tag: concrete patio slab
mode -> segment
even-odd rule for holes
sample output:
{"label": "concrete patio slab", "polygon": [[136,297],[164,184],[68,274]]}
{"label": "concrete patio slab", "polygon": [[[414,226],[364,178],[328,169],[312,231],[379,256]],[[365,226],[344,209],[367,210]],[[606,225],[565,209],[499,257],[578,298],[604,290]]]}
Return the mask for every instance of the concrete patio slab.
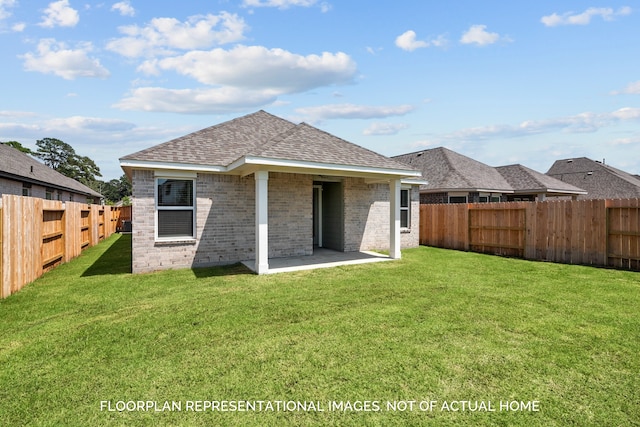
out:
{"label": "concrete patio slab", "polygon": [[[341,252],[324,248],[314,248],[313,255],[282,258],[271,258],[268,260],[269,268],[265,274],[270,274],[333,267],[344,265],[358,264],[387,261],[392,261],[393,259],[386,255],[374,252],[367,251],[357,252]],[[255,260],[248,260],[241,263],[251,270],[255,271]]]}

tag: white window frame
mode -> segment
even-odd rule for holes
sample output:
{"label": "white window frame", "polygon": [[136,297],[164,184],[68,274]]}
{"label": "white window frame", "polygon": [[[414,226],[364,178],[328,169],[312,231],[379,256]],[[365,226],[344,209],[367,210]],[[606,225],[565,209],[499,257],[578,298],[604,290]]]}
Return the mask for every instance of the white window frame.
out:
{"label": "white window frame", "polygon": [[[154,228],[155,240],[160,242],[183,241],[189,241],[196,240],[196,230],[197,226],[196,221],[196,204],[197,200],[196,191],[196,184],[197,180],[195,175],[191,174],[163,174],[154,176]],[[168,179],[179,180],[192,182],[192,206],[158,206],[158,190],[159,180],[166,180]],[[158,212],[162,210],[166,211],[175,210],[179,211],[192,210],[192,231],[191,236],[175,236],[167,237],[159,236],[158,231]]]}
{"label": "white window frame", "polygon": [[[400,212],[405,211],[407,212],[407,223],[405,227],[401,225],[401,229],[406,230],[411,229],[411,186],[401,186],[400,193],[401,191],[400,198]],[[405,207],[402,206],[402,194],[403,190],[407,192],[407,206]],[[399,216],[402,218],[402,215]]]}

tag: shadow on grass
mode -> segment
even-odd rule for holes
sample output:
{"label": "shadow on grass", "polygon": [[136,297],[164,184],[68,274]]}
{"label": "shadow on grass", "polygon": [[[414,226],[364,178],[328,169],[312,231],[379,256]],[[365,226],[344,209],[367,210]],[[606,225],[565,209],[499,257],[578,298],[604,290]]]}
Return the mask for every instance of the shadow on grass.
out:
{"label": "shadow on grass", "polygon": [[132,239],[130,234],[124,234],[119,236],[117,240],[88,268],[83,272],[82,276],[114,275],[121,274],[127,274],[132,272],[132,256],[131,245]]}
{"label": "shadow on grass", "polygon": [[[132,273],[132,236],[129,234],[123,234],[88,268],[82,273],[82,277],[91,276],[127,274]],[[242,264],[239,263],[231,265],[191,269],[196,278],[204,278],[220,276],[228,276],[246,274],[253,274],[253,272]]]}
{"label": "shadow on grass", "polygon": [[238,263],[230,265],[212,267],[208,267],[202,268],[203,267],[195,268],[191,269],[193,273],[196,278],[203,278],[221,276],[230,276],[237,275],[254,274],[253,272],[241,263]]}

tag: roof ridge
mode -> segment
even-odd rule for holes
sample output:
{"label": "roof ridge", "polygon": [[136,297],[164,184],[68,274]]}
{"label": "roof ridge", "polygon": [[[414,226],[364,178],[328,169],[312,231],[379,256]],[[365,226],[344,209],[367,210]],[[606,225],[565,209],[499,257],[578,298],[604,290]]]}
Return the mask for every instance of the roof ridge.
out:
{"label": "roof ridge", "polygon": [[545,187],[545,183],[538,178],[538,174],[543,175],[537,171],[536,171],[521,164],[514,164],[515,166],[525,170],[527,172],[532,172],[534,173],[530,173],[530,175],[534,181],[538,184]]}
{"label": "roof ridge", "polygon": [[437,147],[432,150],[440,150],[443,154],[443,156],[448,166],[449,171],[446,175],[446,179],[454,172],[467,186],[471,186],[474,184],[469,181],[465,175],[457,168],[455,164],[450,157],[451,154],[457,155],[473,160],[475,160],[468,157],[455,152],[444,147]]}
{"label": "roof ridge", "polygon": [[280,143],[285,140],[287,136],[291,135],[298,129],[300,125],[299,124],[293,126],[285,131],[273,137],[267,141],[262,144],[256,143],[256,151],[255,155],[261,155],[267,151],[270,148]]}

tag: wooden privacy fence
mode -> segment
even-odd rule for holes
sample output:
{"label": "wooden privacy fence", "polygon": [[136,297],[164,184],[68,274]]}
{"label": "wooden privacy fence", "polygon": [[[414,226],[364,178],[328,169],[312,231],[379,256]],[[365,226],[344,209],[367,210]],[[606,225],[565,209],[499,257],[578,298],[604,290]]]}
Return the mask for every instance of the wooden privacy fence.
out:
{"label": "wooden privacy fence", "polygon": [[420,244],[439,247],[571,264],[606,266],[640,271],[640,199],[617,199],[613,200],[597,200],[456,204],[420,205]]}
{"label": "wooden privacy fence", "polygon": [[85,248],[95,245],[116,231],[123,208],[70,202],[64,202],[10,195],[2,195],[0,207],[0,298],[5,298],[51,269],[78,256]]}

